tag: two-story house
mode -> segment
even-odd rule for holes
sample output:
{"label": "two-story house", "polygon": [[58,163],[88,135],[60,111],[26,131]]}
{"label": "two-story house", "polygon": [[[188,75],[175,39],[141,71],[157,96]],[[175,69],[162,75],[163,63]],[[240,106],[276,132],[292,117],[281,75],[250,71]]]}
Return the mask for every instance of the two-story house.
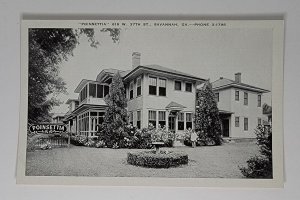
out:
{"label": "two-story house", "polygon": [[[109,86],[115,73],[119,72],[124,82],[126,93],[126,97],[128,100],[127,110],[129,115],[129,122],[139,128],[148,127],[149,123],[156,127],[163,126],[172,131],[182,131],[189,128],[193,128],[193,115],[195,108],[196,86],[204,82],[205,79],[157,65],[140,65],[140,53],[134,52],[132,55],[132,69],[125,71],[114,69],[104,69],[98,74],[95,81],[83,79],[74,91],[79,94],[78,100],[68,100],[66,104],[69,104],[70,109],[65,118],[65,121],[68,125],[71,132],[92,137],[95,136],[97,125],[103,122],[106,106],[104,98],[109,92]],[[76,106],[71,106],[76,103]]]}
{"label": "two-story house", "polygon": [[[189,128],[194,128],[194,120],[196,93],[197,88],[206,80],[202,78],[162,66],[156,65],[140,65],[141,54],[135,51],[132,55],[132,69],[125,71],[114,69],[104,69],[97,75],[96,80],[89,80],[83,79],[75,89],[75,93],[78,93],[78,99],[70,99],[65,103],[69,104],[69,111],[66,115],[64,120],[67,124],[70,132],[91,137],[95,136],[97,129],[97,125],[103,123],[105,111],[107,107],[104,98],[109,92],[110,84],[115,73],[120,73],[124,83],[126,92],[128,117],[131,124],[139,128],[147,127],[150,123],[156,127],[160,126],[172,131],[177,132],[183,131]],[[222,119],[222,129],[224,137],[251,138],[255,137],[254,130],[258,124],[261,124],[265,118],[262,112],[262,94],[270,91],[264,89],[245,84],[241,82],[241,73],[237,73],[235,81],[228,79],[222,78],[212,83],[218,105],[221,121]]]}
{"label": "two-story house", "polygon": [[222,123],[223,137],[240,138],[252,138],[256,137],[254,131],[258,125],[263,124],[263,120],[267,120],[265,115],[263,114],[262,103],[263,94],[269,92],[268,90],[242,83],[241,78],[241,73],[235,73],[235,80],[231,80],[223,77],[213,82],[212,85],[218,105],[219,112]]}

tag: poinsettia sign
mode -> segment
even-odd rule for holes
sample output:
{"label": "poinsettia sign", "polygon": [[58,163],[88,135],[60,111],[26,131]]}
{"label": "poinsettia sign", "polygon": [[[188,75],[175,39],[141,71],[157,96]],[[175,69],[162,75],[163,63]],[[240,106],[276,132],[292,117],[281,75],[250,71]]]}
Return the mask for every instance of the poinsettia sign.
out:
{"label": "poinsettia sign", "polygon": [[67,127],[63,124],[56,124],[50,123],[47,123],[43,124],[35,124],[31,125],[29,129],[31,133],[41,133],[50,134],[59,133],[63,133],[67,131]]}

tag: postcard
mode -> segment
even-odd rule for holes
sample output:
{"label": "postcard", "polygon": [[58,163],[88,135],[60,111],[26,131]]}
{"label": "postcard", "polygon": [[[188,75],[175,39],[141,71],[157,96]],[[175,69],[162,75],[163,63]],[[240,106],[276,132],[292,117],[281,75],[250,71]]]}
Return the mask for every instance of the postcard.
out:
{"label": "postcard", "polygon": [[21,26],[21,81],[20,122],[17,170],[17,184],[27,184],[153,186],[222,187],[283,187],[283,59],[284,29],[283,20],[221,20],[23,20]]}

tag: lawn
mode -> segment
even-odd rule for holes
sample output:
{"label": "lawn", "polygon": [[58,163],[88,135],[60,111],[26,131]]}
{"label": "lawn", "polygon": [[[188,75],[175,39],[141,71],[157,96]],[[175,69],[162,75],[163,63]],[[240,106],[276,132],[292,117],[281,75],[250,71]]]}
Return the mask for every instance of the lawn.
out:
{"label": "lawn", "polygon": [[32,152],[27,152],[26,175],[29,176],[85,176],[108,177],[159,177],[210,178],[214,177],[223,178],[243,178],[238,166],[246,165],[246,161],[252,156],[258,153],[258,148],[254,142],[239,142],[237,143],[226,143],[221,146],[201,147],[194,148],[188,147],[164,148],[168,150],[186,152],[189,156],[189,164],[175,168],[161,169],[146,168],[134,166],[127,164],[126,160],[128,152],[144,151],[139,149],[121,149],[95,148],[72,146],[69,148],[59,148],[48,150],[39,150]]}

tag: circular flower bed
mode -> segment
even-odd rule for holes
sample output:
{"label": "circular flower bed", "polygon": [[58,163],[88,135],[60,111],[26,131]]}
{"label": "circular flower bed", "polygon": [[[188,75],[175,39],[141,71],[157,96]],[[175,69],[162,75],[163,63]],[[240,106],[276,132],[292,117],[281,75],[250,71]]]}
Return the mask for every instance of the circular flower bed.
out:
{"label": "circular flower bed", "polygon": [[127,162],[132,165],[153,168],[165,168],[174,167],[188,163],[188,155],[186,154],[181,153],[164,151],[160,151],[159,153],[155,153],[155,151],[142,151],[144,152],[128,153],[127,160]]}

